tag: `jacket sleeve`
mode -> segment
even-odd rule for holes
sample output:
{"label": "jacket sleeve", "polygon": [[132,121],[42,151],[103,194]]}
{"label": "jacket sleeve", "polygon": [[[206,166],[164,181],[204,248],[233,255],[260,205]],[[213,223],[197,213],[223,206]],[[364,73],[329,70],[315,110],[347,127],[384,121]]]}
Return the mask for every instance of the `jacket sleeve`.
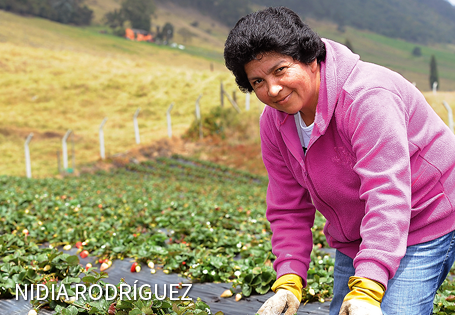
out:
{"label": "jacket sleeve", "polygon": [[277,273],[277,278],[285,274],[298,274],[303,280],[303,285],[306,286],[307,273],[309,266],[311,249],[313,245],[311,228],[314,222],[315,210],[307,190],[301,186],[293,176],[286,162],[286,158],[289,154],[283,155],[281,151],[285,146],[281,136],[266,110],[261,118],[261,141],[263,161],[268,172],[269,180],[267,195],[267,210],[266,215],[272,229],[272,253],[277,257],[274,263],[274,268]]}
{"label": "jacket sleeve", "polygon": [[355,275],[372,279],[381,282],[386,288],[389,279],[393,277],[406,251],[411,214],[411,173],[407,126],[409,119],[405,104],[398,95],[380,88],[375,88],[365,92],[350,103],[345,112],[344,127],[350,140],[356,159],[354,170],[361,179],[359,198],[365,202],[365,212],[360,228],[361,242],[358,254],[354,259]]}

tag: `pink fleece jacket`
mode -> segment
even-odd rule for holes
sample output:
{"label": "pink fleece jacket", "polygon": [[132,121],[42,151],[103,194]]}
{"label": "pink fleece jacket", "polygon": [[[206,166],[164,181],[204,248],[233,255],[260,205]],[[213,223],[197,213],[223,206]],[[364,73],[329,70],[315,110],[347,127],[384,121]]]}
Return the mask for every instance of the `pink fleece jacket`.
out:
{"label": "pink fleece jacket", "polygon": [[311,230],[316,208],[327,220],[324,231],[330,246],[353,258],[356,275],[379,281],[386,287],[389,279],[393,277],[408,246],[435,239],[455,229],[455,136],[436,114],[419,91],[400,75],[383,67],[362,61],[343,45],[324,39],[328,56],[321,64],[321,82],[313,132],[306,155],[303,153],[293,116],[266,106],[260,121],[263,160],[269,175],[267,198],[267,218],[271,224],[273,253],[277,256],[274,266],[278,276],[294,272],[302,277],[305,285],[313,242]]}

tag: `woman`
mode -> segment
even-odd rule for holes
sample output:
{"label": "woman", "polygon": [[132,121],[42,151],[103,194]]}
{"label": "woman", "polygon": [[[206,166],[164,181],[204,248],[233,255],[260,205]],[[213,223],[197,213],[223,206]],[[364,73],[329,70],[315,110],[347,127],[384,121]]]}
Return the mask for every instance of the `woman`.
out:
{"label": "woman", "polygon": [[244,16],[231,31],[226,42],[224,54],[227,68],[232,71],[241,90],[252,92],[266,105],[260,121],[263,160],[269,175],[267,198],[267,216],[273,233],[272,242],[277,280],[272,288],[276,293],[258,310],[259,314],[279,314],[287,306],[287,314],[294,314],[299,306],[302,288],[305,284],[313,244],[311,231],[316,208],[327,220],[324,230],[329,245],[336,249],[334,277],[334,296],[330,306],[330,315],[343,314],[359,315],[372,314],[431,314],[435,293],[447,275],[455,259],[454,245],[455,241],[455,137],[427,103],[421,93],[400,75],[380,66],[363,62],[345,46],[319,37],[291,10],[281,7],[267,9]]}

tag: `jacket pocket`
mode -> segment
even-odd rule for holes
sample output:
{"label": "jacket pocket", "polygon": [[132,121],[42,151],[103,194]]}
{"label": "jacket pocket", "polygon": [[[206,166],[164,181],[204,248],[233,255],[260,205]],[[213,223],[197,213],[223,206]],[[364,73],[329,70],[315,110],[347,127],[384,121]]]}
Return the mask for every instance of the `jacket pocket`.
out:
{"label": "jacket pocket", "polygon": [[411,204],[412,208],[418,208],[419,206],[437,195],[442,193],[442,185],[438,185],[442,176],[440,171],[436,167],[430,163],[425,159],[423,157],[419,156],[415,162],[411,164],[411,191],[412,195]]}

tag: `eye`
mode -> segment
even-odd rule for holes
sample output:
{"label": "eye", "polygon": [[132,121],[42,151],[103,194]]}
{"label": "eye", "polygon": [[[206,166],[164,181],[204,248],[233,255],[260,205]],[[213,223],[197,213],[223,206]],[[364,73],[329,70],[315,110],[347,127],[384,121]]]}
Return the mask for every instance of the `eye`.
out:
{"label": "eye", "polygon": [[257,79],[253,81],[252,84],[254,86],[255,86],[259,84],[264,80],[261,79]]}
{"label": "eye", "polygon": [[282,72],[285,68],[284,65],[283,67],[279,67],[276,71],[276,73]]}

